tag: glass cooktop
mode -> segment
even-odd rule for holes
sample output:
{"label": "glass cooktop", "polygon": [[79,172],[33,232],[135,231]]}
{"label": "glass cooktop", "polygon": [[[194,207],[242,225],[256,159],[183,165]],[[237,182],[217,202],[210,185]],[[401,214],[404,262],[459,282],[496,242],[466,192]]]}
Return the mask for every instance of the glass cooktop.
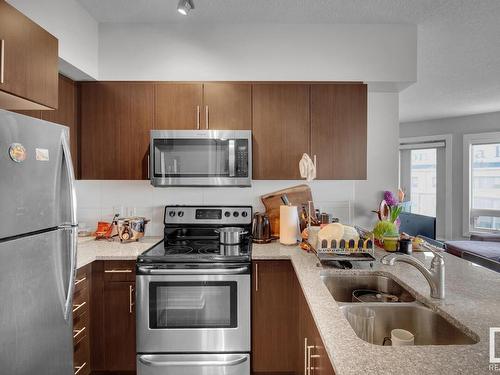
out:
{"label": "glass cooktop", "polygon": [[250,261],[251,249],[251,237],[245,237],[241,243],[236,245],[224,245],[219,242],[219,235],[212,229],[201,228],[197,229],[178,228],[166,231],[164,239],[138,257],[139,262],[225,262]]}

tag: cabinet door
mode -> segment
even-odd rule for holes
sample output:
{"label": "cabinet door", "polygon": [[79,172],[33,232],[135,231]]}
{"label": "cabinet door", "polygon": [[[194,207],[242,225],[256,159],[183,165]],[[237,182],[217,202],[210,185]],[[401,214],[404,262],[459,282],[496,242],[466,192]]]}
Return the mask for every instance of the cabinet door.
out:
{"label": "cabinet door", "polygon": [[150,131],[153,127],[153,106],[154,88],[152,84],[144,83],[121,83],[108,82],[104,83],[82,83],[81,88],[81,179],[116,179],[131,180],[148,179],[148,156]]}
{"label": "cabinet door", "polygon": [[131,282],[107,282],[104,288],[104,322],[105,366],[107,371],[135,371],[136,365],[136,356],[135,311],[135,283]]}
{"label": "cabinet door", "polygon": [[363,84],[311,84],[311,154],[317,156],[317,179],[355,179],[359,180],[366,179],[367,161],[367,86]]}
{"label": "cabinet door", "polygon": [[67,126],[70,130],[70,135],[71,155],[76,176],[79,177],[78,150],[78,132],[77,109],[77,90],[76,83],[65,76],[59,75],[58,85],[59,101],[58,108],[55,110],[47,110],[41,111],[41,119]]}
{"label": "cabinet door", "polygon": [[227,83],[205,83],[203,86],[203,109],[202,128],[220,130],[251,130],[252,126],[251,120],[252,112],[251,84]]}
{"label": "cabinet door", "polygon": [[334,375],[334,371],[315,323],[306,300],[301,290],[298,293],[299,303],[299,333],[301,340],[301,351],[299,356],[298,354],[299,363],[297,370],[297,374],[312,375]]}
{"label": "cabinet door", "polygon": [[203,85],[194,83],[193,84],[183,83],[176,84],[168,83],[160,83],[155,85],[155,121],[154,128],[170,130],[197,129],[201,129],[202,93]]}
{"label": "cabinet door", "polygon": [[297,313],[297,291],[294,281],[294,272],[290,261],[258,261],[253,263],[252,314],[252,356],[253,372],[294,372],[296,365],[296,359],[298,346]]}
{"label": "cabinet door", "polygon": [[40,109],[57,108],[58,104],[58,40],[42,28],[4,1],[0,0],[0,53],[3,57],[3,64],[0,60],[0,108],[9,109]]}
{"label": "cabinet door", "polygon": [[253,93],[253,179],[300,179],[298,164],[304,152],[309,152],[310,140],[309,99],[309,85],[299,84],[255,84],[252,89]]}

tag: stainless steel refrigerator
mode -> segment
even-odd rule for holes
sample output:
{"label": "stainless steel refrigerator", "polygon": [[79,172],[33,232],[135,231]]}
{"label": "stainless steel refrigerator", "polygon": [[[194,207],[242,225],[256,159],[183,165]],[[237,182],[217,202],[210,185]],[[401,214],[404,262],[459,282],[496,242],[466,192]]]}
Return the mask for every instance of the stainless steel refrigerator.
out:
{"label": "stainless steel refrigerator", "polygon": [[77,229],[74,175],[69,145],[68,128],[59,125],[6,111],[0,110],[0,373],[12,375],[68,375],[73,373],[72,300],[76,263]]}

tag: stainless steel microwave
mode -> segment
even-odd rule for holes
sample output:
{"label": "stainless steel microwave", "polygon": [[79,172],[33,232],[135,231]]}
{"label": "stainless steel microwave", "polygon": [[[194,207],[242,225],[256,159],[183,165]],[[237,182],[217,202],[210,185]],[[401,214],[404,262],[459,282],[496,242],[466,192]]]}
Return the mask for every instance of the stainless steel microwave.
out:
{"label": "stainless steel microwave", "polygon": [[251,186],[252,172],[252,138],[251,131],[246,130],[152,130],[150,144],[149,174],[152,185],[157,187],[180,186],[227,186],[240,187]]}

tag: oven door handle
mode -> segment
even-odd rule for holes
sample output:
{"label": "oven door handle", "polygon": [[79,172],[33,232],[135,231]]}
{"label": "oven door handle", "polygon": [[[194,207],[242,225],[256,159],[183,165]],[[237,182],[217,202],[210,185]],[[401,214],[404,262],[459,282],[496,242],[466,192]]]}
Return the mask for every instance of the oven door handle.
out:
{"label": "oven door handle", "polygon": [[223,275],[242,274],[249,273],[249,266],[245,266],[234,268],[227,268],[205,269],[167,269],[155,268],[143,266],[138,266],[138,274],[163,275]]}
{"label": "oven door handle", "polygon": [[226,367],[231,366],[235,366],[245,362],[249,357],[246,355],[240,357],[232,360],[227,361],[219,360],[210,360],[188,361],[170,360],[160,357],[162,356],[147,355],[139,356],[139,361],[147,366],[159,367],[176,366],[221,366]]}

